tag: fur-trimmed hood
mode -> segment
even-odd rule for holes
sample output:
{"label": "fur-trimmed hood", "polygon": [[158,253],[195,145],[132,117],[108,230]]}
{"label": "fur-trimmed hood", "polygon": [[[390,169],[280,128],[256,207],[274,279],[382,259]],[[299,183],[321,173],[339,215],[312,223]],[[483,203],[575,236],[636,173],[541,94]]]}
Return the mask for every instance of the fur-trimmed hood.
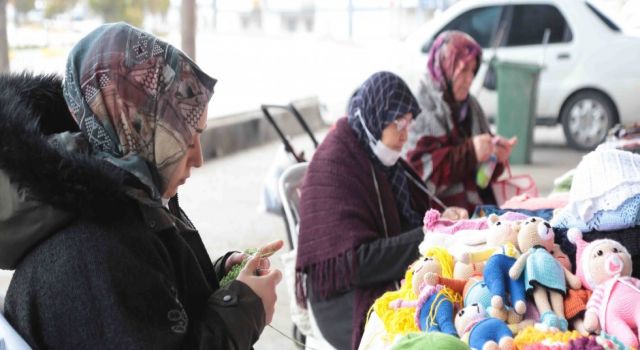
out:
{"label": "fur-trimmed hood", "polygon": [[62,91],[62,80],[54,75],[37,75],[24,73],[0,75],[0,269],[14,268],[18,261],[34,246],[78,215],[86,215],[100,220],[122,214],[123,208],[130,208],[131,201],[124,193],[124,185],[128,178],[125,172],[84,152],[78,152],[52,146],[51,139],[62,133],[78,133],[78,127],[69,112]]}

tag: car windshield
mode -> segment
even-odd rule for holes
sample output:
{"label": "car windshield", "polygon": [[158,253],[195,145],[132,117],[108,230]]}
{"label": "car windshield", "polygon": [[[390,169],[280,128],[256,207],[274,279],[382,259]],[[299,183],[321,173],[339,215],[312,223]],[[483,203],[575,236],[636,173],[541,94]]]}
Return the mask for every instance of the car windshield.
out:
{"label": "car windshield", "polygon": [[616,32],[621,32],[621,29],[619,25],[615,23],[615,21],[606,15],[599,9],[595,6],[589,2],[586,2],[586,4],[591,11],[608,27],[612,30]]}

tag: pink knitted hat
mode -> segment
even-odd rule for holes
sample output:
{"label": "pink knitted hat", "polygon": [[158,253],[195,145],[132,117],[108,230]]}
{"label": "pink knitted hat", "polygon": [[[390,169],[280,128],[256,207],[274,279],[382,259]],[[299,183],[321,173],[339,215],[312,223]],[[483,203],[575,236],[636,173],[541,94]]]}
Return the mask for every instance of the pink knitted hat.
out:
{"label": "pink knitted hat", "polygon": [[590,254],[589,243],[583,240],[583,236],[581,231],[575,228],[570,228],[567,232],[567,236],[570,242],[576,245],[576,260],[575,264],[576,268],[576,276],[578,276],[581,281],[583,285],[589,289],[592,289],[592,279],[588,267],[588,258],[583,261],[582,257],[586,250],[587,256]]}

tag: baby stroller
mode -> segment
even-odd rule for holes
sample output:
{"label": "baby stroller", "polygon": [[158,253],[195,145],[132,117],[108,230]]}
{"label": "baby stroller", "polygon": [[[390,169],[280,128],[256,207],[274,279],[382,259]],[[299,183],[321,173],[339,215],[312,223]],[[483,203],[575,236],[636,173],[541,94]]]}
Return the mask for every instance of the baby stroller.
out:
{"label": "baby stroller", "polygon": [[295,161],[284,169],[278,180],[278,198],[282,207],[281,211],[285,224],[290,251],[282,256],[284,267],[284,275],[288,293],[290,297],[290,311],[293,323],[293,336],[299,343],[300,347],[307,346],[314,349],[334,349],[323,338],[315,321],[310,307],[302,308],[297,305],[295,293],[295,264],[298,232],[300,219],[298,209],[300,194],[300,190],[308,165],[303,152],[296,152],[290,142],[268,110],[273,109],[284,109],[294,116],[311,140],[314,148],[318,147],[318,142],[302,116],[292,103],[286,106],[276,105],[263,105],[262,110],[264,115],[277,132],[290,159]]}
{"label": "baby stroller", "polygon": [[278,124],[270,111],[276,109],[283,110],[287,112],[295,118],[303,130],[309,137],[312,143],[314,149],[318,147],[318,142],[299,110],[291,103],[287,105],[262,105],[261,108],[264,116],[273,127],[281,141],[284,147],[277,154],[274,162],[269,170],[263,193],[263,200],[266,211],[273,214],[280,216],[284,219],[287,232],[287,239],[290,249],[294,249],[294,243],[291,229],[287,224],[283,204],[280,197],[278,182],[281,176],[287,168],[295,164],[307,162],[304,152],[296,152],[291,144],[289,136],[284,133],[282,128]]}

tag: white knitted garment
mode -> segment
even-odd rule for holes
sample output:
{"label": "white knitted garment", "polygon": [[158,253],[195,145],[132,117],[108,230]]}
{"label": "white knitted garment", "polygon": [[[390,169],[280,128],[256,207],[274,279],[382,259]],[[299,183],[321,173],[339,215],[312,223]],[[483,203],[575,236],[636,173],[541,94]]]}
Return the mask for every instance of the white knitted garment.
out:
{"label": "white knitted garment", "polygon": [[629,152],[612,149],[602,149],[585,155],[575,170],[570,192],[570,201],[566,208],[586,222],[590,220],[596,212],[603,210],[615,210],[626,200],[640,192],[640,155]]}

